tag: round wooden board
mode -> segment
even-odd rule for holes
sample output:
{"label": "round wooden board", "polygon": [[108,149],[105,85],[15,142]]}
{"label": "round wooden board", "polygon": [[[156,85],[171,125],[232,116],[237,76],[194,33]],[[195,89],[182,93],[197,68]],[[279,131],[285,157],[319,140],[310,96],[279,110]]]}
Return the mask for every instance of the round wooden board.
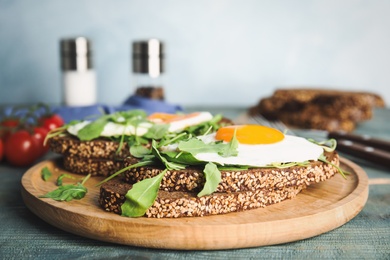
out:
{"label": "round wooden board", "polygon": [[[338,174],[331,179],[311,186],[299,194],[296,198],[263,208],[241,212],[214,216],[170,219],[128,218],[104,211],[99,206],[97,201],[99,189],[94,185],[103,178],[94,177],[87,181],[88,194],[82,199],[66,202],[61,202],[37,197],[57,188],[55,181],[61,173],[69,173],[60,168],[60,163],[56,160],[44,161],[34,166],[25,173],[22,179],[22,196],[27,207],[38,216],[52,225],[72,233],[93,239],[128,245],[155,248],[190,250],[210,250],[252,247],[284,243],[312,237],[334,229],[349,221],[361,211],[368,199],[368,179],[366,173],[357,165],[345,158],[341,158],[341,167],[351,173],[345,180]],[[46,166],[52,171],[53,176],[47,183],[41,179],[41,169]]]}

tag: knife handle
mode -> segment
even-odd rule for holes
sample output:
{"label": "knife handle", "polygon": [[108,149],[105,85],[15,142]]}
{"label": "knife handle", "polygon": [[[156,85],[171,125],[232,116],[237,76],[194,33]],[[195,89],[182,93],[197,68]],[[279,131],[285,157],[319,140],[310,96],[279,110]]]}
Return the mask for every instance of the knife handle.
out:
{"label": "knife handle", "polygon": [[384,151],[380,149],[370,146],[365,145],[351,140],[342,139],[338,139],[340,140],[337,140],[337,150],[356,157],[361,158],[374,163],[379,164],[386,167],[390,167],[390,152]]}
{"label": "knife handle", "polygon": [[380,149],[390,152],[390,141],[378,139],[379,138],[374,138],[368,135],[361,135],[353,134],[345,132],[330,132],[328,135],[329,138],[333,138],[337,140],[343,139],[352,141],[356,142]]}

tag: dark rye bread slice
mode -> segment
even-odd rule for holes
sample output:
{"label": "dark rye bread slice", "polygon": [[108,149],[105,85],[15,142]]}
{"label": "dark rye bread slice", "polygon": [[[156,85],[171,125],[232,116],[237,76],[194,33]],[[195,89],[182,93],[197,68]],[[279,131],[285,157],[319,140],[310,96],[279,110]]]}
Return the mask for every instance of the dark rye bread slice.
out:
{"label": "dark rye bread slice", "polygon": [[63,155],[63,168],[73,173],[85,175],[90,174],[93,176],[100,176],[107,177],[113,174],[123,168],[124,168],[124,162],[122,159],[114,160],[95,158],[84,158],[72,155]]}
{"label": "dark rye bread slice", "polygon": [[[197,197],[196,193],[186,192],[170,192],[159,190],[158,195],[154,203],[146,212],[145,217],[154,218],[168,218],[191,217],[200,217],[210,215],[223,214],[242,211],[264,207],[273,204],[295,197],[306,186],[304,183],[300,185],[296,185],[279,189],[261,189],[254,191],[248,191],[228,193],[215,193],[201,197]],[[103,184],[100,189],[99,203],[104,210],[118,214],[121,214],[121,207],[125,200],[125,196],[128,190],[131,189],[132,185],[122,181],[120,178],[116,178]]]}
{"label": "dark rye bread slice", "polygon": [[120,145],[120,144],[107,138],[102,138],[96,139],[89,141],[82,141],[75,137],[69,134],[65,134],[53,137],[48,140],[48,143],[50,150],[58,154],[76,156],[82,158],[96,158],[113,160],[116,159],[122,159],[130,155],[129,148],[125,142],[118,153],[117,151]]}
{"label": "dark rye bread slice", "polygon": [[[303,184],[308,185],[312,183],[316,183],[328,179],[334,175],[338,171],[332,165],[318,161],[313,161],[307,166],[295,166],[283,169],[275,168],[254,168],[246,170],[225,170],[221,171],[221,181],[217,188],[216,192],[230,192],[253,191],[260,189],[270,189],[286,187],[290,187]],[[165,174],[160,185],[160,189],[166,191],[188,191],[199,192],[203,187],[205,181],[203,172],[203,168],[189,167],[187,169],[181,170],[168,170]],[[124,181],[128,183],[135,183],[144,179],[151,178],[161,173],[164,169],[151,166],[145,166],[128,170],[123,173]],[[325,153],[327,160],[335,165],[339,165],[339,155],[335,152],[330,153]],[[125,166],[131,165],[135,163],[134,159],[125,159]]]}

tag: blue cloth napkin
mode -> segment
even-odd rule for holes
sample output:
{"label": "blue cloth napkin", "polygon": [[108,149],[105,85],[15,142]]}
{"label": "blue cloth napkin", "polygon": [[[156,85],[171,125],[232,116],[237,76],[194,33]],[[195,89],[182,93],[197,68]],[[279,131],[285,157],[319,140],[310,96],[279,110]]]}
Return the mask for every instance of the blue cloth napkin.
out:
{"label": "blue cloth napkin", "polygon": [[[129,110],[140,109],[144,110],[148,114],[158,112],[171,113],[175,113],[183,110],[181,107],[177,105],[170,104],[164,101],[150,99],[135,95],[131,95],[122,105],[116,106],[111,106],[102,104],[98,104],[89,106],[52,106],[52,112],[60,115],[64,119],[65,123],[67,123],[73,120],[81,120],[90,117],[103,114],[110,114],[119,111],[125,111]],[[15,107],[5,107],[2,112],[4,118],[11,115],[18,116],[23,116],[28,110],[19,109]],[[36,115],[38,116],[44,112],[43,108],[43,110],[35,111]]]}

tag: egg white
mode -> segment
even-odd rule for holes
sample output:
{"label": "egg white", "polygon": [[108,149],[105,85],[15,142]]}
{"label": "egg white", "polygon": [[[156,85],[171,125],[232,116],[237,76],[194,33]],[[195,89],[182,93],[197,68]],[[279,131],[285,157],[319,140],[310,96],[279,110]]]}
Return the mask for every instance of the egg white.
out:
{"label": "egg white", "polygon": [[[169,123],[169,126],[168,131],[171,132],[178,132],[183,130],[188,127],[200,124],[209,121],[213,118],[212,114],[209,112],[198,112],[200,113],[194,116],[176,120]],[[158,122],[159,122],[158,119],[153,121]]]}
{"label": "egg white", "polygon": [[[201,161],[212,162],[222,165],[238,165],[258,167],[262,167],[271,165],[274,163],[302,162],[310,160],[317,160],[323,152],[323,148],[303,138],[286,134],[284,139],[278,142],[270,144],[258,144],[254,145],[242,144],[238,145],[238,156],[223,157],[215,153],[199,153],[194,156],[197,159]],[[215,137],[215,133],[200,137],[198,137],[206,143],[216,141]]]}
{"label": "egg white", "polygon": [[[118,124],[113,122],[108,122],[104,127],[102,132],[101,132],[100,136],[109,137],[114,136],[129,135],[142,136],[146,134],[150,128],[151,128],[152,124],[148,122],[143,122],[141,123],[136,127],[129,125]],[[75,135],[77,135],[80,130],[92,122],[88,121],[84,121],[79,123],[69,126],[67,130],[70,134]]]}
{"label": "egg white", "polygon": [[[145,135],[152,126],[151,122],[146,121],[141,123],[136,127],[129,125],[120,124],[112,122],[108,122],[105,126],[100,136],[108,137],[112,136],[131,135],[141,136]],[[178,132],[183,130],[188,127],[200,124],[204,122],[210,121],[213,117],[211,113],[207,112],[200,112],[198,115],[191,117],[181,119],[170,123],[168,130],[170,132]],[[91,121],[86,120],[73,125],[70,125],[67,130],[71,135],[77,135],[79,131],[87,125],[91,123]],[[124,122],[125,118],[117,120],[120,122]]]}

